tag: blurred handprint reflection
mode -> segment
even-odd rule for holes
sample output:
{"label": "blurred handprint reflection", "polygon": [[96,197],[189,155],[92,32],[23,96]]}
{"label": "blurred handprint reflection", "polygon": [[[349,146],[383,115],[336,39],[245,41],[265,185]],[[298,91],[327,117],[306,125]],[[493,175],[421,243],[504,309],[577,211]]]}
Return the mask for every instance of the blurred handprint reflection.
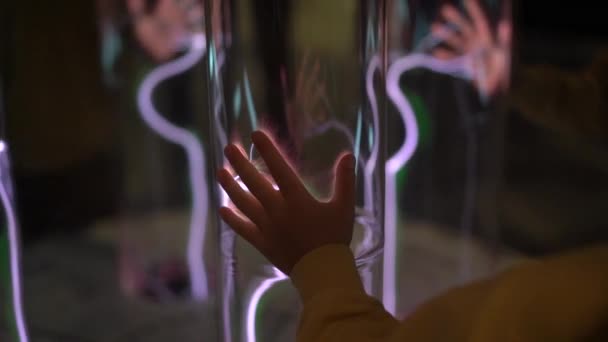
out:
{"label": "blurred handprint reflection", "polygon": [[482,95],[493,96],[506,89],[509,85],[512,30],[510,11],[504,9],[495,30],[491,29],[490,21],[480,5],[479,0],[465,0],[466,15],[462,13],[452,5],[446,4],[441,9],[441,17],[444,22],[435,22],[432,26],[432,34],[443,42],[433,50],[433,56],[442,59],[450,59],[466,55],[472,59],[474,83]]}

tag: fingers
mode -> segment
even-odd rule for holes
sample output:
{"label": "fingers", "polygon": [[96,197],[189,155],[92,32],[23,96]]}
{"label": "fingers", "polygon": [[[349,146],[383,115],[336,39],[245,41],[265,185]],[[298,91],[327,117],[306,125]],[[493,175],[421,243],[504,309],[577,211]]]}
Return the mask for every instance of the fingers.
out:
{"label": "fingers", "polygon": [[335,169],[334,192],[331,202],[341,208],[347,210],[354,210],[356,198],[355,171],[355,166],[356,162],[354,156],[350,153],[348,153],[339,158]]}
{"label": "fingers", "polygon": [[282,155],[275,144],[267,134],[261,131],[257,131],[252,134],[252,139],[257,149],[267,166],[270,172],[277,184],[281,192],[285,198],[292,198],[300,196],[303,196],[308,193],[297,174]]}
{"label": "fingers", "polygon": [[431,27],[431,31],[434,37],[438,38],[442,42],[452,49],[457,52],[463,52],[467,50],[467,44],[466,40],[461,37],[458,32],[443,25],[439,24],[433,24]]}
{"label": "fingers", "polygon": [[261,232],[255,224],[248,220],[238,215],[234,210],[227,207],[223,207],[219,209],[219,211],[221,217],[235,232],[246,240],[259,250],[261,251],[266,249],[265,240]]}
{"label": "fingers", "polygon": [[441,14],[447,21],[456,26],[459,32],[460,31],[463,36],[468,37],[473,37],[475,33],[473,27],[465,17],[454,7],[450,5],[445,5],[441,10]]}
{"label": "fingers", "polygon": [[239,148],[235,144],[230,144],[225,149],[225,154],[228,160],[247,188],[265,208],[272,210],[276,203],[279,199],[276,191],[268,180],[257,169],[247,158]]}
{"label": "fingers", "polygon": [[452,59],[456,57],[457,56],[454,52],[444,48],[438,48],[434,50],[433,51],[433,56],[434,56],[439,59],[446,60]]}
{"label": "fingers", "polygon": [[468,12],[472,19],[474,27],[480,39],[485,43],[490,43],[492,40],[492,34],[486,17],[479,5],[478,0],[465,0],[465,6]]}
{"label": "fingers", "polygon": [[223,189],[224,189],[232,201],[239,210],[253,222],[258,226],[265,226],[267,222],[264,208],[254,196],[241,187],[228,170],[222,169],[218,174],[218,180]]}

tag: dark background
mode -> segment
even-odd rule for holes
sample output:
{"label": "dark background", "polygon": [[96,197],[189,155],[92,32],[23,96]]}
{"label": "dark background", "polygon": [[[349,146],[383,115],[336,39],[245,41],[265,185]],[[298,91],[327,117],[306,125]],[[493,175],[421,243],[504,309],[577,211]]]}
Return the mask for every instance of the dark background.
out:
{"label": "dark background", "polygon": [[[4,39],[2,57],[11,66],[3,71],[7,88],[7,102],[8,114],[4,131],[11,144],[17,197],[25,240],[32,241],[53,233],[75,234],[96,218],[117,211],[122,195],[117,184],[123,178],[120,157],[117,152],[118,130],[111,94],[102,86],[102,73],[98,63],[99,45],[94,1],[63,0],[61,7],[54,1],[33,0],[5,2],[0,3],[3,8],[2,23]],[[505,150],[505,186],[500,194],[502,237],[508,245],[529,253],[544,253],[604,238],[608,198],[603,195],[608,189],[605,164],[606,147],[580,141],[568,141],[547,128],[534,125],[515,112],[508,114]],[[608,36],[604,10],[590,2],[571,2],[567,5],[553,1],[522,1],[515,6],[516,47],[516,65],[548,64],[575,71],[588,64],[597,51],[605,46]]]}

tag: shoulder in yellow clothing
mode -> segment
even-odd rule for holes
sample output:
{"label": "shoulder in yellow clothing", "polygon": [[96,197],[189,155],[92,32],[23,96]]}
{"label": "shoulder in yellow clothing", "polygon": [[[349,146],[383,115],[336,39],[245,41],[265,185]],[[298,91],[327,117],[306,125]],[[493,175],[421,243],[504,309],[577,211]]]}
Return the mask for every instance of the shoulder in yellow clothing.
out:
{"label": "shoulder in yellow clothing", "polygon": [[346,245],[328,245],[314,251],[303,257],[293,270],[291,277],[302,298],[304,306],[297,340],[302,342],[345,341],[494,341],[608,341],[608,245],[601,245],[553,257],[523,263],[495,277],[450,290],[420,306],[416,311],[401,323],[384,310],[380,302],[366,294],[357,273],[352,253]]}

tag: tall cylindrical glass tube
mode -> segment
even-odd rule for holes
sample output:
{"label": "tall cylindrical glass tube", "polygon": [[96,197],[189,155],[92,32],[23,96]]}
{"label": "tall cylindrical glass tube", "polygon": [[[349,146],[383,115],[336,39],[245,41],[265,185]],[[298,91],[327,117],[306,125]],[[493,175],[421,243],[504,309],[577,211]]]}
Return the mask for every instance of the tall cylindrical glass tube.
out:
{"label": "tall cylindrical glass tube", "polygon": [[9,71],[8,63],[9,55],[9,39],[11,39],[14,10],[9,2],[1,2],[0,7],[0,311],[0,340],[14,342],[29,342],[29,335],[22,295],[23,289],[20,232],[17,217],[11,172],[9,152],[9,145],[6,140],[6,113],[5,96],[6,78]]}
{"label": "tall cylindrical glass tube", "polygon": [[0,144],[0,197],[3,219],[0,234],[0,275],[2,283],[0,287],[2,291],[2,302],[3,315],[0,324],[0,336],[3,340],[24,342],[28,340],[28,336],[22,297],[22,283],[20,241],[18,224],[14,204],[7,143],[1,139]]}
{"label": "tall cylindrical glass tube", "polygon": [[510,2],[477,0],[451,1],[423,1],[396,0],[389,2],[387,22],[389,57],[386,84],[390,105],[387,116],[389,141],[387,145],[385,217],[384,282],[383,300],[387,310],[399,317],[405,316],[422,302],[450,287],[464,283],[497,269],[502,256],[495,247],[498,235],[496,204],[502,157],[503,115],[500,104],[509,82],[511,46]]}
{"label": "tall cylindrical glass tube", "polygon": [[163,301],[173,298],[182,297],[203,301],[209,298],[209,277],[205,261],[211,254],[205,250],[213,220],[209,215],[209,198],[208,159],[205,146],[209,141],[205,131],[205,98],[206,85],[202,65],[207,48],[204,26],[202,4],[196,0],[183,1],[167,0],[150,2],[137,0],[115,1],[99,0],[103,49],[101,59],[105,73],[105,80],[122,100],[118,109],[123,141],[122,148],[125,180],[121,215],[107,224],[121,227],[119,242],[120,284],[125,293]]}
{"label": "tall cylindrical glass tube", "polygon": [[0,341],[29,342],[29,340],[22,295],[23,290],[21,264],[21,245],[18,221],[15,206],[8,145],[5,138],[4,87],[2,58],[0,56],[0,220],[0,306],[2,314],[0,316]]}
{"label": "tall cylindrical glass tube", "polygon": [[[272,134],[301,176],[308,189],[320,199],[330,195],[334,163],[341,152],[352,151],[357,159],[357,195],[355,232],[352,247],[365,285],[369,293],[380,297],[381,286],[378,266],[383,245],[384,105],[383,1],[364,1],[342,0],[333,1],[247,0],[228,1],[208,0],[206,9],[210,15],[207,27],[209,42],[210,89],[217,155],[222,157],[221,148],[229,142],[240,143],[255,162],[260,162],[249,138],[253,130],[262,129]],[[223,226],[221,241],[223,257],[223,328],[225,341],[280,341],[293,339],[297,321],[298,303],[296,294],[284,275],[265,260],[258,252],[227,228]],[[224,160],[220,157],[217,164],[224,164]]]}

